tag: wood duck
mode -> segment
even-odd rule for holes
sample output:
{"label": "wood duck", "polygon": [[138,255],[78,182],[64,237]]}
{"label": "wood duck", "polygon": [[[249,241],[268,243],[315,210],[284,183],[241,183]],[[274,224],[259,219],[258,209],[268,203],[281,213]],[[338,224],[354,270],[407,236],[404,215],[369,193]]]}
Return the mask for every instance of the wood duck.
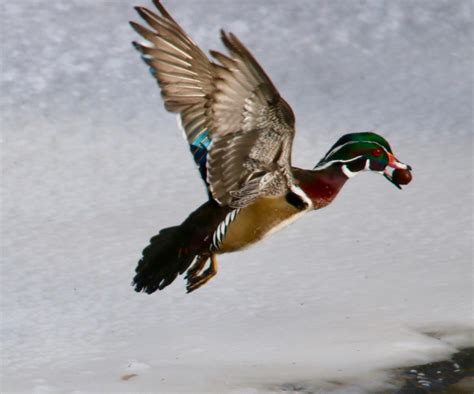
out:
{"label": "wood duck", "polygon": [[340,138],[312,170],[291,167],[291,151],[295,128],[295,119],[292,109],[280,95],[270,79],[245,46],[231,33],[221,32],[221,38],[229,54],[211,51],[212,61],[206,56],[169,14],[158,0],[153,0],[159,15],[145,8],[136,7],[137,13],[148,23],[149,29],[131,21],[131,25],[149,44],[133,43],[159,84],[166,109],[178,114],[192,154],[207,188],[209,199],[195,211],[180,225],[163,229],[151,240],[138,264],[133,282],[136,291],[143,291],[150,294],[171,284],[178,275],[186,273],[187,291],[192,292],[208,282],[217,272],[216,255],[241,250],[282,228],[308,212],[325,207],[332,202],[346,181],[361,171],[368,170],[382,174],[397,187],[411,181],[411,167],[396,159],[388,142],[382,136],[369,132],[347,134]]}

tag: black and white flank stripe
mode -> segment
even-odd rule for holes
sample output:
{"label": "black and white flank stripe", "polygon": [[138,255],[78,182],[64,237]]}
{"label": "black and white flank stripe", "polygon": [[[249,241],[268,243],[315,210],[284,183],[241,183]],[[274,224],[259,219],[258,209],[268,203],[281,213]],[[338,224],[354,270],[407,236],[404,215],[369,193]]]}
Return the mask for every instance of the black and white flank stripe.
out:
{"label": "black and white flank stripe", "polygon": [[210,251],[215,251],[219,249],[224,239],[227,232],[229,226],[235,219],[240,211],[240,209],[235,209],[228,213],[225,218],[218,226],[216,230],[213,235],[212,243],[210,247]]}

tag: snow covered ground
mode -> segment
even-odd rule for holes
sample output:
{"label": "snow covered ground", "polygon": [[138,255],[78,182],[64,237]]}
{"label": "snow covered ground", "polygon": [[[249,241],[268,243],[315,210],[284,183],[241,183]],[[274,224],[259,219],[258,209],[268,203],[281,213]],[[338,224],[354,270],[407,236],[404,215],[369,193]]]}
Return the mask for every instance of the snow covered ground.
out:
{"label": "snow covered ground", "polygon": [[173,116],[163,110],[158,89],[129,43],[136,38],[126,21],[136,19],[132,7],[136,1],[58,0],[25,0],[1,3],[1,92],[2,167],[1,392],[226,392],[231,393],[310,392],[363,393],[388,387],[389,377],[382,369],[412,365],[448,357],[456,348],[472,344],[472,233],[472,101],[471,2],[467,0],[386,0],[229,1],[167,0],[164,5],[203,48],[221,48],[217,30],[222,27],[237,34],[255,54],[296,113],[298,131],[294,148],[294,165],[311,168],[340,135],[352,131],[376,130],[390,141],[398,158],[414,167],[414,181],[400,192],[378,175],[363,174],[350,181],[332,206],[312,214],[247,251],[220,257],[220,273],[210,284],[188,296],[181,278],[165,291],[155,295],[136,294],[129,284],[142,249],[160,228],[178,223],[205,199],[204,190]]}

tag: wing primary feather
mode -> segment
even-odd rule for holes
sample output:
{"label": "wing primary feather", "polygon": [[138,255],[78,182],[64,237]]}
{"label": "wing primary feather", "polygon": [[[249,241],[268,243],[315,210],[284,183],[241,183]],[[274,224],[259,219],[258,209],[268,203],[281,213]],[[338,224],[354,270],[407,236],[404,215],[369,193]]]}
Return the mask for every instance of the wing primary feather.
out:
{"label": "wing primary feather", "polygon": [[155,6],[160,12],[164,17],[170,20],[175,23],[176,23],[175,21],[165,8],[164,8],[159,0],[152,0],[152,1]]}
{"label": "wing primary feather", "polygon": [[277,95],[277,90],[268,76],[253,56],[233,33],[228,34],[223,30],[221,28],[221,38],[225,46],[232,52],[238,55],[242,58],[246,60],[245,64],[249,67],[251,72],[260,80],[266,84]]}
{"label": "wing primary feather", "polygon": [[158,16],[152,12],[145,8],[139,6],[133,7],[140,16],[142,18],[153,28],[157,30],[160,28],[159,21],[157,20]]}
{"label": "wing primary feather", "polygon": [[157,36],[155,33],[139,24],[133,21],[129,22],[132,28],[139,34],[148,41],[153,44]]}
{"label": "wing primary feather", "polygon": [[179,73],[171,73],[163,71],[157,70],[158,76],[162,76],[166,77],[166,76],[173,80],[174,79],[179,79],[187,81],[200,82],[194,78],[189,78],[191,77],[187,74]]}
{"label": "wing primary feather", "polygon": [[[174,25],[175,29],[181,33],[198,51],[200,51],[199,47],[196,44],[186,33],[179,25],[163,6],[159,0],[152,0],[152,1],[155,6],[160,12],[166,20],[168,20]],[[205,56],[204,53],[203,56]]]}
{"label": "wing primary feather", "polygon": [[164,37],[150,30],[135,22],[131,21],[130,24],[134,30],[149,42],[154,45],[156,49],[160,43],[163,44],[176,51],[186,58],[193,59],[193,57],[186,52],[186,48],[183,48],[178,44],[174,42],[171,42]]}
{"label": "wing primary feather", "polygon": [[[156,31],[157,35],[161,36],[169,41],[172,41],[184,48],[191,51],[195,45],[192,40],[181,31],[180,31],[176,25],[165,19],[150,12],[150,14],[146,14],[143,10],[140,15],[148,24],[151,27]],[[149,12],[148,10],[144,9],[144,10]]]}
{"label": "wing primary feather", "polygon": [[[152,33],[153,35],[151,42],[155,44],[158,47],[155,42],[156,41],[163,44],[176,51],[181,55],[188,59],[194,59],[191,55],[187,53],[186,48],[184,48],[180,47],[177,43],[173,42],[171,42],[164,37],[161,36],[154,33]],[[149,33],[150,31],[144,28],[142,29],[147,30]],[[147,40],[149,39],[145,37]]]}
{"label": "wing primary feather", "polygon": [[221,63],[225,66],[225,68],[229,70],[233,69],[237,69],[237,65],[234,59],[232,59],[225,55],[220,52],[213,50],[209,50],[210,54]]}
{"label": "wing primary feather", "polygon": [[182,67],[186,67],[190,68],[191,64],[187,61],[177,56],[176,53],[171,53],[162,49],[158,49],[155,47],[150,47],[135,41],[132,44],[136,50],[142,54],[150,56],[160,61],[165,61],[174,65]]}

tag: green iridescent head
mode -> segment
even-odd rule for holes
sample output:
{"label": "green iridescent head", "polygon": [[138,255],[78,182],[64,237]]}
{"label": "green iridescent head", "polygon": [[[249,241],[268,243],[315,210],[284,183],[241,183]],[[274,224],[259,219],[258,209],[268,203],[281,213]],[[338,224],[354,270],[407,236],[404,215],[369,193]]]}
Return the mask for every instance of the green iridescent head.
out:
{"label": "green iridescent head", "polygon": [[402,185],[409,183],[411,179],[411,167],[401,162],[395,157],[389,144],[384,138],[377,134],[369,132],[346,134],[335,143],[324,157],[317,165],[314,169],[323,169],[334,165],[341,169],[344,174],[347,178],[351,178],[361,171],[368,170],[383,174],[383,176],[399,188]]}

